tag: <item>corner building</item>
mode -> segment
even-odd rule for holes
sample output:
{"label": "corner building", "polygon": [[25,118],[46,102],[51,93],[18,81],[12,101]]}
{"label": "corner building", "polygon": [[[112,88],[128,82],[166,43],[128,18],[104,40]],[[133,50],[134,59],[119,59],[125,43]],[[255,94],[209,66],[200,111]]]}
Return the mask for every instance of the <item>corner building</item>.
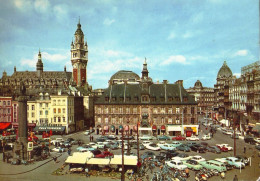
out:
{"label": "corner building", "polygon": [[173,84],[169,84],[167,80],[165,80],[161,83],[153,83],[151,78],[147,75],[149,74],[146,61],[143,64],[142,76],[141,78],[133,72],[129,71],[120,71],[112,76],[109,82],[109,86],[97,100],[94,104],[94,117],[97,134],[119,134],[120,130],[123,129],[131,135],[135,135],[138,129],[140,135],[182,135],[190,136],[193,134],[198,135],[197,104],[193,97],[189,95],[183,87],[183,82],[180,80]]}

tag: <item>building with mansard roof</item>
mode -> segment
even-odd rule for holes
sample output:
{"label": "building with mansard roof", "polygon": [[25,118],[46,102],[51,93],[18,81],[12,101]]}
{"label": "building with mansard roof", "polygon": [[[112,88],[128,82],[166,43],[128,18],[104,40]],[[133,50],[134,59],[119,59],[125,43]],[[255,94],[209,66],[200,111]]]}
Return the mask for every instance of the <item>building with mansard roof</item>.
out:
{"label": "building with mansard roof", "polygon": [[[97,134],[103,133],[110,134],[118,134],[121,129],[123,129],[132,135],[137,133],[137,124],[140,135],[144,135],[148,134],[153,135],[159,135],[163,134],[172,135],[178,135],[185,134],[189,136],[192,134],[198,134],[197,104],[193,97],[189,95],[183,87],[183,81],[178,81],[173,84],[168,83],[166,80],[161,83],[153,83],[151,77],[150,79],[146,61],[146,59],[143,65],[142,76],[138,81],[138,75],[129,71],[126,73],[130,76],[127,77],[124,71],[122,76],[121,71],[117,72],[121,75],[117,78],[114,73],[110,80],[109,87],[104,90],[102,95],[94,102],[94,113],[95,125],[97,129]],[[122,80],[119,84],[118,81],[113,81],[115,78]],[[135,81],[132,81],[134,76]]]}
{"label": "building with mansard roof", "polygon": [[200,80],[197,80],[194,85],[194,87],[191,87],[185,90],[189,93],[189,94],[194,96],[196,102],[197,100],[198,104],[198,111],[200,114],[204,114],[207,116],[213,116],[212,113],[214,102],[214,89],[209,87],[203,87],[203,86]]}

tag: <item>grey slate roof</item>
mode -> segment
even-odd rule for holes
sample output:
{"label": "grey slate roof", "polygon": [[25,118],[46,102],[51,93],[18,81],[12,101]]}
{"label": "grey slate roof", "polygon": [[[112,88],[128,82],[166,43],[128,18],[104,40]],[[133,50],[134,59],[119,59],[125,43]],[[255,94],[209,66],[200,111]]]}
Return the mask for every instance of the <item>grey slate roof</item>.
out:
{"label": "grey slate roof", "polygon": [[189,95],[183,87],[178,84],[154,84],[150,85],[148,94],[150,98],[150,102],[146,103],[142,103],[141,101],[142,91],[141,84],[113,84],[115,85],[111,85],[106,89],[104,90],[104,94],[98,98],[95,104],[197,104],[192,96]]}

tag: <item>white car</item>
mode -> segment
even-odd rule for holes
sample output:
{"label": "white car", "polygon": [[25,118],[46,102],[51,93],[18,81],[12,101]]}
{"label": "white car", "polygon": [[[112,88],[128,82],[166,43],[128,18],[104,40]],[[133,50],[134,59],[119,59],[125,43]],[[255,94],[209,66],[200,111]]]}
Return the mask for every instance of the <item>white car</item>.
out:
{"label": "white car", "polygon": [[104,149],[105,145],[104,142],[98,142],[94,145],[92,145],[93,148],[98,149]]}
{"label": "white car", "polygon": [[198,137],[193,135],[194,136],[188,137],[186,137],[186,140],[189,141],[199,141],[199,138]]}
{"label": "white car", "polygon": [[145,147],[145,145],[148,145],[154,142],[150,141],[143,141],[142,143]]}
{"label": "white car", "polygon": [[211,138],[211,137],[208,133],[207,135],[203,135],[201,139],[204,140],[210,140]]}
{"label": "white car", "polygon": [[180,170],[184,170],[188,167],[185,165],[184,165],[182,161],[178,160],[172,160],[164,162],[171,168],[174,168]]}
{"label": "white car", "polygon": [[65,152],[65,148],[57,147],[56,147],[52,149],[52,151],[57,152]]}
{"label": "white car", "polygon": [[163,150],[176,150],[176,147],[172,146],[172,144],[169,144],[165,143],[167,144],[162,144],[158,145],[157,143],[157,147],[158,146]]}
{"label": "white car", "polygon": [[180,161],[188,160],[192,158],[192,156],[188,156],[190,155],[183,153],[178,154],[177,156],[170,158],[173,160],[182,160]]}
{"label": "white car", "polygon": [[227,157],[226,160],[228,163],[229,164],[233,166],[235,168],[244,168],[245,166],[246,165],[242,162],[241,161],[241,160],[235,157]]}
{"label": "white car", "polygon": [[199,155],[196,155],[192,157],[192,159],[198,161],[196,162],[205,161],[207,160]]}
{"label": "white car", "polygon": [[155,138],[153,136],[145,135],[142,136],[138,138],[141,140],[153,140]]}
{"label": "white car", "polygon": [[152,143],[151,144],[143,145],[147,148],[146,149],[157,151],[162,149],[155,144],[156,143]]}
{"label": "white car", "polygon": [[228,151],[234,150],[233,149],[233,147],[232,147],[227,144],[216,144],[216,146],[224,147],[228,149]]}
{"label": "white car", "polygon": [[160,141],[157,143],[158,144],[156,145],[160,147],[160,145],[168,144],[164,141]]}

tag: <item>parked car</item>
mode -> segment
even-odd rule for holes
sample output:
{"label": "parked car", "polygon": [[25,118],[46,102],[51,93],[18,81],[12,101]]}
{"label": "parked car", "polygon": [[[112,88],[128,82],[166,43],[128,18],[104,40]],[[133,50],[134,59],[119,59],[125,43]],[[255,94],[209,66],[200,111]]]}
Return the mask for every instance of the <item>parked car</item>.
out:
{"label": "parked car", "polygon": [[146,148],[147,149],[157,151],[162,149],[154,143],[150,143],[152,144],[144,145]]}
{"label": "parked car", "polygon": [[108,135],[107,139],[108,138],[110,140],[117,140],[119,138],[114,135]]}
{"label": "parked car", "polygon": [[176,137],[172,137],[172,140],[178,141],[182,141],[186,140],[186,137],[180,136],[174,136]]}
{"label": "parked car", "polygon": [[207,135],[203,135],[201,139],[204,140],[210,140],[211,138],[211,137],[208,133]]}
{"label": "parked car", "polygon": [[[239,134],[235,134],[235,139],[239,139]],[[233,138],[234,138],[234,134],[231,134],[230,137]]]}
{"label": "parked car", "polygon": [[202,161],[198,163],[201,164],[204,168],[212,170],[217,170],[219,172],[223,172],[227,171],[227,170],[224,164],[215,160],[211,160],[207,161]]}
{"label": "parked car", "polygon": [[119,145],[116,143],[114,143],[110,145],[110,149],[114,150],[119,148]]}
{"label": "parked car", "polygon": [[141,143],[145,146],[154,142],[150,141],[144,141]]}
{"label": "parked car", "polygon": [[179,153],[180,152],[172,151],[168,150],[167,152],[160,152],[159,155],[164,157],[166,160],[167,158],[167,160],[172,158],[173,157],[177,156]]}
{"label": "parked car", "polygon": [[190,146],[197,145],[197,143],[195,142],[189,142],[185,144],[190,147]]}
{"label": "parked car", "polygon": [[52,149],[52,151],[57,152],[65,152],[65,148],[60,147],[56,147]]}
{"label": "parked car", "polygon": [[[144,150],[145,148],[145,146],[143,144],[139,144],[139,150]],[[137,149],[137,144],[133,144],[133,148],[136,149]]]}
{"label": "parked car", "polygon": [[101,137],[103,136],[96,138],[96,141],[99,142],[103,142],[107,140],[107,137]]}
{"label": "parked car", "polygon": [[83,152],[95,150],[95,148],[94,148],[89,145],[85,145],[83,146],[77,147],[76,150],[80,152]]}
{"label": "parked car", "polygon": [[184,144],[177,146],[176,149],[182,151],[186,152],[190,152],[191,148],[190,150],[190,147],[185,144]]}
{"label": "parked car", "polygon": [[199,153],[205,153],[206,151],[206,149],[202,146],[198,144],[190,146],[191,150],[196,152]]}
{"label": "parked car", "polygon": [[176,147],[181,145],[182,143],[178,141],[174,141],[170,144],[175,147]]}
{"label": "parked car", "polygon": [[95,149],[96,150],[91,150],[92,154],[93,152],[94,157],[97,155],[102,153],[102,151],[101,150]]}
{"label": "parked car", "polygon": [[202,161],[203,161],[207,160],[199,155],[196,155],[191,158],[191,159],[195,160],[199,162]]}
{"label": "parked car", "polygon": [[220,154],[221,152],[220,148],[219,148],[216,146],[207,146],[206,149],[207,151],[215,153]]}
{"label": "parked car", "polygon": [[227,156],[226,161],[235,168],[239,168],[237,169],[241,168],[244,168],[245,166],[245,164],[239,159],[235,157],[228,157]]}
{"label": "parked car", "polygon": [[153,140],[155,138],[153,136],[145,135],[142,136],[138,138],[141,140]]}
{"label": "parked car", "polygon": [[186,137],[186,140],[189,141],[199,141],[199,138],[196,136],[192,135],[191,137]]}
{"label": "parked car", "polygon": [[227,144],[216,144],[217,147],[224,147],[228,149],[228,151],[234,150],[233,149],[233,147],[232,147]]}
{"label": "parked car", "polygon": [[[134,140],[135,139],[134,136],[124,136],[124,140]],[[122,140],[122,137],[120,137],[120,140]]]}
{"label": "parked car", "polygon": [[97,154],[96,153],[95,158],[100,158],[113,157],[114,155],[114,154],[108,151],[105,151],[99,154]]}
{"label": "parked car", "polygon": [[240,161],[242,161],[245,165],[249,165],[249,159],[247,157],[240,155],[236,155],[236,158],[240,159]]}
{"label": "parked car", "polygon": [[225,165],[227,170],[231,170],[233,167],[233,166],[229,164],[226,160],[226,158],[216,158],[215,160],[224,164]]}
{"label": "parked car", "polygon": [[159,147],[164,150],[176,150],[176,147],[172,146],[172,144],[160,144]]}
{"label": "parked car", "polygon": [[157,140],[170,140],[170,137],[166,136],[167,135],[163,135],[158,137],[157,136]]}
{"label": "parked car", "polygon": [[162,145],[167,144],[166,141],[160,141],[157,143],[157,147],[158,146]]}
{"label": "parked car", "polygon": [[189,169],[197,171],[200,170],[202,170],[200,169],[204,167],[201,165],[195,160],[190,159],[190,160],[183,161],[183,164],[187,166]]}
{"label": "parked car", "polygon": [[178,156],[172,157],[172,160],[177,160],[175,159],[179,160],[183,160],[181,161],[186,160],[188,160],[192,158],[192,157],[187,154],[183,153],[179,153],[181,154],[176,155]]}
{"label": "parked car", "polygon": [[249,136],[245,136],[247,137],[244,137],[244,141],[247,143],[254,144],[256,144],[256,142],[254,138]]}
{"label": "parked car", "polygon": [[154,158],[155,157],[155,153],[150,151],[146,151],[148,152],[144,152],[141,156],[141,159],[150,158],[148,157]]}
{"label": "parked car", "polygon": [[179,170],[184,170],[188,167],[185,165],[184,165],[182,161],[178,160],[169,160],[171,161],[167,161],[165,162],[167,166],[170,166],[168,167],[172,168]]}
{"label": "parked car", "polygon": [[56,138],[55,140],[51,140],[51,144],[55,145],[57,143],[63,142],[64,141],[63,138]]}

